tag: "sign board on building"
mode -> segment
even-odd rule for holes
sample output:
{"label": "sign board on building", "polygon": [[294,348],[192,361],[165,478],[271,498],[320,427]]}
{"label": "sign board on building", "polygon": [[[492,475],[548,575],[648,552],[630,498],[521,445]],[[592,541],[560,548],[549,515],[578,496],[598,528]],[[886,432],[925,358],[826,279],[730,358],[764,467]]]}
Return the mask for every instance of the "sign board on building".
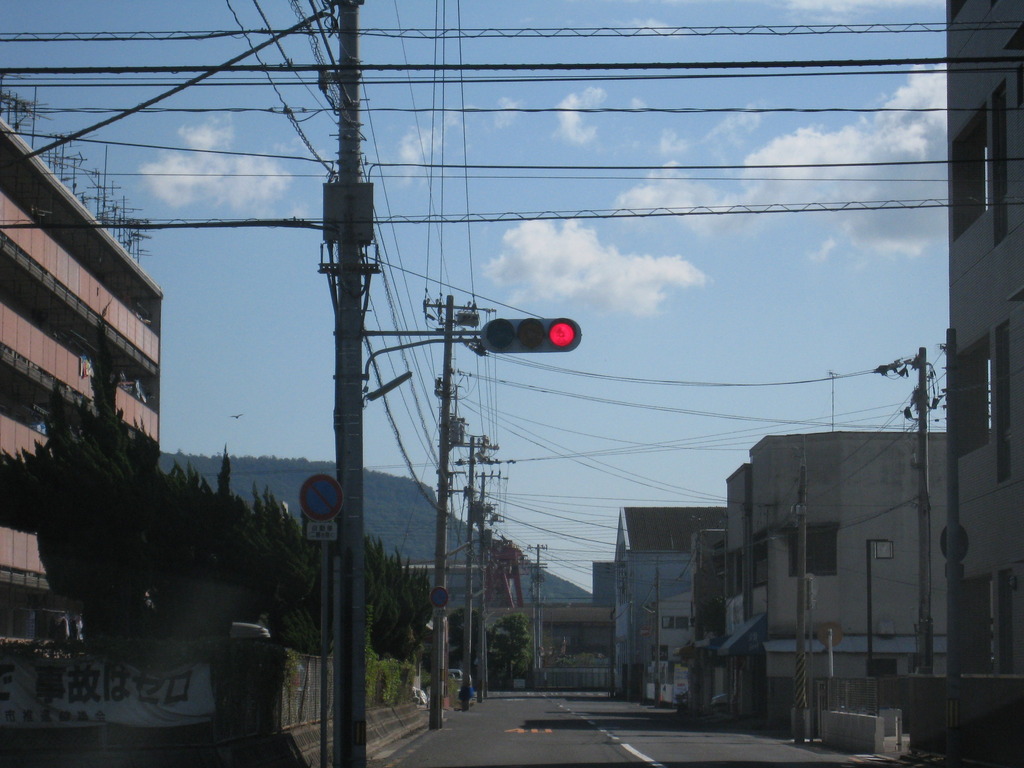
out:
{"label": "sign board on building", "polygon": [[145,670],[99,657],[85,657],[74,659],[30,659],[0,656],[0,727],[25,728],[83,727],[110,724],[139,727],[166,727],[208,722],[212,719],[215,709],[209,664],[195,664],[158,672]]}

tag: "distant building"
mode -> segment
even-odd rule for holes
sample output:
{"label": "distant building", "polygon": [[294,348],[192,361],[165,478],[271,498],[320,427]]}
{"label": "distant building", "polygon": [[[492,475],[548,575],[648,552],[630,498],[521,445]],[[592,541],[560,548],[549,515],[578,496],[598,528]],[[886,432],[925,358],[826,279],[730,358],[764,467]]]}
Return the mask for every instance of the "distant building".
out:
{"label": "distant building", "polygon": [[[92,362],[99,323],[105,320],[119,386],[116,403],[127,422],[159,438],[159,379],[161,291],[130,256],[38,157],[28,157],[30,148],[0,120],[0,290],[0,451],[11,455],[34,450],[36,443],[45,441],[43,430],[52,391],[57,385],[69,405],[91,397]],[[0,528],[0,637],[35,637],[47,635],[53,618],[71,606],[49,591],[34,535]]]}
{"label": "distant building", "polygon": [[[736,714],[766,714],[777,723],[787,723],[793,705],[797,623],[798,525],[797,506],[802,465],[806,466],[806,570],[809,582],[806,618],[808,679],[828,676],[827,631],[832,628],[834,673],[838,677],[866,677],[868,664],[868,631],[871,635],[873,675],[906,675],[918,669],[921,658],[916,629],[920,606],[917,435],[908,433],[831,432],[765,437],[750,450],[750,461],[728,479],[726,639],[717,650],[729,662],[729,704]],[[934,629],[934,669],[942,674],[945,657],[945,585],[940,535],[945,513],[945,434],[930,434],[929,447],[931,519],[931,613]],[[873,586],[870,605],[867,598],[869,572]]]}
{"label": "distant building", "polygon": [[626,507],[620,512],[615,555],[616,580],[615,603],[615,691],[633,700],[672,700],[676,664],[681,665],[680,650],[693,642],[692,591],[693,587],[692,550],[694,535],[703,530],[722,528],[725,520],[725,507]]}
{"label": "distant building", "polygon": [[592,562],[592,602],[596,605],[602,605],[613,606],[615,601],[615,562]]}
{"label": "distant building", "polygon": [[[952,63],[947,77],[949,158],[950,306],[951,327],[956,330],[959,404],[956,411],[955,444],[959,468],[960,521],[969,541],[964,563],[964,600],[962,666],[964,673],[1024,674],[1024,588],[1024,535],[1020,534],[1024,501],[1024,388],[1020,374],[1024,357],[1024,208],[1020,206],[1024,144],[1024,77],[1017,63],[985,65]],[[1024,1],[953,0],[949,4],[948,56],[955,57],[1019,56],[1024,48]]]}

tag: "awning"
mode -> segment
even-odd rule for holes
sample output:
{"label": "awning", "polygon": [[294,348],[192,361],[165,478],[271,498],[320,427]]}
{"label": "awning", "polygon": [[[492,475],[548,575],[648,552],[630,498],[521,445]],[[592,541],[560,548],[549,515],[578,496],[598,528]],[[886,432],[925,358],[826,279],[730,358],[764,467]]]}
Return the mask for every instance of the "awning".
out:
{"label": "awning", "polygon": [[734,631],[718,650],[718,654],[722,656],[733,655],[751,655],[763,652],[762,643],[767,639],[767,622],[765,613],[761,613],[748,620]]}
{"label": "awning", "polygon": [[[881,637],[875,636],[873,640],[873,654],[906,654],[915,653],[917,646],[917,636],[895,636]],[[834,653],[851,653],[864,654],[867,650],[867,637],[862,635],[846,635],[841,642],[833,647]],[[796,643],[794,639],[772,639],[763,643],[766,653],[795,653]],[[946,636],[936,634],[933,638],[933,651],[938,654],[946,654]],[[824,653],[828,650],[817,640],[810,640],[804,647],[809,653]]]}

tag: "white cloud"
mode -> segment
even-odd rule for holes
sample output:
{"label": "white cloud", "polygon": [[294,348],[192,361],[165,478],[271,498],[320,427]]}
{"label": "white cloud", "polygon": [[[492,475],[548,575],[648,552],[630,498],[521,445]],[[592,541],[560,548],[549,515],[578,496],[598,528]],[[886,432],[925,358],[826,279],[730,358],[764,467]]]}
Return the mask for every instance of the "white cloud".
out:
{"label": "white cloud", "polygon": [[729,115],[706,136],[706,141],[719,143],[725,141],[734,145],[739,145],[744,141],[761,125],[762,115],[754,112],[742,112]]}
{"label": "white cloud", "polygon": [[[516,112],[503,112],[495,114],[494,123],[497,128],[507,128],[513,123],[517,116]],[[506,97],[501,97],[498,101],[498,106],[502,109],[517,109],[523,107],[523,102]]]}
{"label": "white cloud", "polygon": [[826,14],[830,16],[843,17],[867,11],[883,10],[887,11],[902,8],[928,7],[935,8],[944,8],[945,4],[944,0],[783,0],[783,5],[791,10]]}
{"label": "white cloud", "polygon": [[[826,168],[747,169],[740,184],[725,188],[682,178],[670,167],[652,176],[652,180],[627,191],[617,200],[620,207],[637,208],[751,205],[860,202],[945,198],[944,167],[879,165]],[[891,108],[938,108],[936,112],[882,112],[834,129],[812,124],[770,140],[745,158],[745,165],[803,165],[849,163],[887,163],[941,158],[945,156],[945,81],[940,75],[922,71],[911,74],[906,83],[882,105]],[[943,240],[945,231],[941,210],[922,210],[914,212],[863,211],[830,218],[831,237],[841,234],[848,246],[889,254],[919,255]],[[685,222],[700,232],[736,231],[739,226],[752,226],[764,216],[693,216]]]}
{"label": "white cloud", "polygon": [[667,129],[662,131],[659,142],[659,146],[658,150],[660,154],[668,156],[675,156],[685,154],[691,143],[687,140],[679,137],[675,130]]}
{"label": "white cloud", "polygon": [[[558,113],[559,127],[556,135],[572,143],[580,145],[586,144],[596,139],[596,128],[584,125],[582,113],[569,111]],[[589,87],[582,92],[569,94],[557,107],[568,110],[596,108],[603,103],[607,95],[603,88]]]}
{"label": "white cloud", "polygon": [[580,222],[568,221],[560,225],[546,220],[521,223],[505,233],[503,253],[484,268],[490,279],[514,291],[512,301],[521,302],[542,299],[568,299],[591,304],[607,310],[642,316],[656,314],[671,289],[703,286],[709,280],[705,274],[680,256],[658,256],[622,253],[613,245],[601,244],[595,230],[581,226]]}
{"label": "white cloud", "polygon": [[[145,164],[139,170],[147,175],[146,185],[152,194],[173,207],[201,204],[228,208],[234,211],[256,214],[265,212],[282,199],[290,184],[290,180],[281,166],[272,159],[171,151],[162,153],[157,161]],[[233,128],[227,119],[214,119],[197,126],[183,126],[177,132],[187,148],[197,150],[227,150],[232,147],[234,138]]]}

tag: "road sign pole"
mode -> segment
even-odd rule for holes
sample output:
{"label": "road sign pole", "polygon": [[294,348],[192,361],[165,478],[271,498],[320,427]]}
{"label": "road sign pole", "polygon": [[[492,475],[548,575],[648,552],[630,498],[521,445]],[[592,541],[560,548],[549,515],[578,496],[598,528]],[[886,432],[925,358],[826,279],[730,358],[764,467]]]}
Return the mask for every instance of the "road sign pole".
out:
{"label": "road sign pole", "polygon": [[[316,474],[305,480],[299,491],[300,505],[306,517],[307,539],[321,541],[321,569],[320,638],[321,642],[320,667],[320,768],[327,768],[329,715],[328,696],[328,654],[329,648],[330,586],[332,579],[329,573],[331,543],[337,541],[337,526],[334,520],[341,510],[344,498],[342,487],[336,479],[328,475]],[[335,610],[335,637],[339,636],[337,622],[340,612]],[[340,670],[339,660],[335,657],[335,680]],[[334,589],[335,596],[339,594],[337,583]]]}
{"label": "road sign pole", "polygon": [[329,559],[329,541],[321,541],[321,553],[320,638],[321,642],[320,667],[320,768],[327,768],[328,764],[329,704],[328,668],[329,638],[328,624],[327,620],[330,613],[329,587],[330,581],[328,577]]}

